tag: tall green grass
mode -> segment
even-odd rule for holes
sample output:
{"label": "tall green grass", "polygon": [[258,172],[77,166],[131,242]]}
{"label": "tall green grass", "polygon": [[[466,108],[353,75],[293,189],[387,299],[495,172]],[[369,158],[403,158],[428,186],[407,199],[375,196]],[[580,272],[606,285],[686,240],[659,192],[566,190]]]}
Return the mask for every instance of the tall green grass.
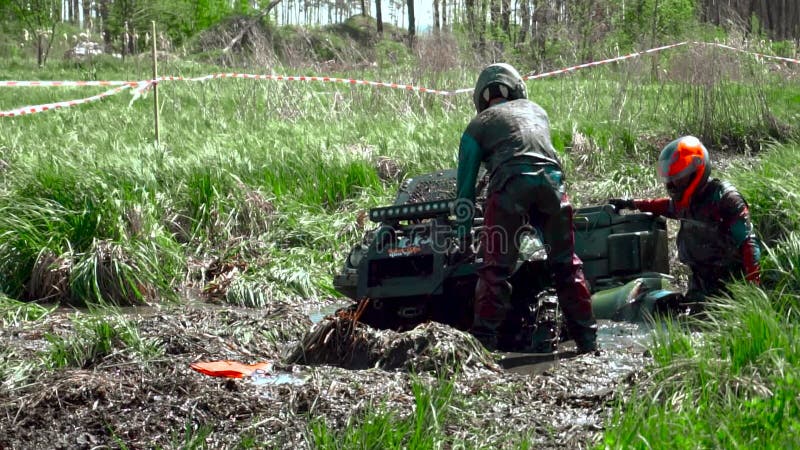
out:
{"label": "tall green grass", "polygon": [[800,175],[797,170],[799,144],[795,143],[790,145],[769,145],[769,151],[762,157],[762,161],[755,166],[746,162],[738,164],[729,170],[732,182],[744,193],[761,238],[766,244],[770,245],[785,237],[792,231],[800,229]]}
{"label": "tall green grass", "polygon": [[[153,145],[151,96],[128,105],[128,93],[69,109],[9,119],[0,140],[4,170],[0,174],[0,289],[15,298],[36,300],[51,299],[72,303],[139,303],[171,298],[188,276],[188,259],[240,258],[250,263],[229,297],[235,303],[261,305],[272,296],[332,295],[330,276],[362,231],[351,226],[359,210],[390,201],[400,180],[382,179],[376,168],[379,157],[394,160],[406,176],[455,166],[459,136],[475,112],[469,94],[447,97],[364,86],[226,79],[197,83],[167,82],[160,84],[161,144]],[[748,136],[774,136],[780,140],[797,130],[793,127],[800,108],[789,100],[800,95],[800,87],[769,74],[766,67],[745,59],[727,61],[698,80],[698,62],[707,56],[680,50],[661,59],[664,76],[654,80],[644,59],[527,83],[530,97],[549,111],[554,144],[562,154],[570,180],[596,179],[598,192],[633,193],[643,186],[654,187],[651,166],[659,147],[679,134],[700,133],[716,143],[756,146]],[[388,67],[327,74],[451,89],[471,86],[477,73],[473,66],[427,73],[410,67]],[[0,89],[1,109],[93,94],[93,89]],[[9,73],[20,79],[82,79],[86,69],[64,64],[36,74],[16,62]],[[133,61],[119,66],[103,62],[91,76],[102,79],[146,79],[149,75]],[[220,68],[184,61],[169,61],[162,66],[162,73],[189,76],[215,72]],[[60,276],[57,293],[41,288]],[[737,78],[724,75],[724,69],[737,69]],[[777,123],[788,125],[778,134],[771,127]],[[581,135],[587,145],[577,145]]]}
{"label": "tall green grass", "polygon": [[54,308],[47,308],[41,305],[22,302],[4,296],[0,296],[0,323],[4,328],[11,327],[20,326],[25,323],[39,320],[50,314]]}
{"label": "tall green grass", "polygon": [[739,173],[737,181],[751,204],[756,225],[775,237],[765,251],[762,266],[764,282],[762,288],[740,282],[732,284],[730,296],[713,300],[707,309],[708,320],[669,324],[655,333],[652,347],[653,363],[647,370],[647,382],[632,397],[619,404],[603,443],[606,448],[653,448],[667,445],[671,448],[794,448],[800,445],[800,327],[800,239],[796,226],[800,213],[795,204],[800,184],[792,170],[800,161],[796,145],[774,147],[762,157],[761,165]]}

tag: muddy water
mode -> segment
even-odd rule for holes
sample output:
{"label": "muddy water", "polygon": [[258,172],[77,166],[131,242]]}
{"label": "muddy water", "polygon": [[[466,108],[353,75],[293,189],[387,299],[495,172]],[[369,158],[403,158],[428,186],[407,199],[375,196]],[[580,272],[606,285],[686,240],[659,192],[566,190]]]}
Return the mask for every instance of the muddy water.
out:
{"label": "muddy water", "polygon": [[[209,448],[236,448],[245,435],[267,448],[312,448],[307,426],[312,419],[323,420],[336,431],[346,426],[350,417],[362,415],[366,404],[382,405],[402,417],[414,409],[413,379],[432,385],[452,379],[457,393],[449,406],[446,431],[451,440],[470,446],[502,448],[526,437],[538,448],[584,448],[596,442],[610,414],[616,392],[627,387],[648,360],[644,352],[648,329],[634,325],[605,322],[599,326],[600,355],[573,355],[570,342],[562,343],[555,355],[520,355],[512,368],[510,355],[484,353],[467,334],[439,324],[428,324],[403,334],[363,332],[363,338],[375,343],[379,364],[358,371],[331,364],[287,364],[284,359],[314,329],[346,302],[336,299],[278,303],[257,310],[207,302],[125,309],[125,317],[135,322],[142,336],[159,343],[164,353],[147,363],[120,344],[107,355],[86,362],[83,366],[52,370],[36,369],[25,382],[0,384],[0,448],[65,448],[118,447],[122,441],[128,448],[180,447],[185,431],[207,425],[212,430],[205,441]],[[44,334],[70,335],[73,331],[67,314],[57,313],[40,323],[13,325],[0,330],[0,339],[8,357],[19,363],[38,360]],[[239,380],[213,378],[191,370],[192,362],[224,359],[252,363],[266,361],[275,363],[270,372]]]}
{"label": "muddy water", "polygon": [[349,305],[349,303],[345,302],[337,302],[333,304],[316,310],[309,311],[309,318],[314,325],[320,322],[325,318],[335,313],[336,311]]}
{"label": "muddy water", "polygon": [[[608,367],[602,369],[610,376],[624,376],[637,368],[630,366],[629,355],[639,355],[645,352],[651,329],[649,325],[606,321],[598,321],[598,346],[601,350],[601,358],[608,361]],[[501,366],[510,372],[534,376],[539,375],[567,360],[576,356],[574,344],[571,340],[560,344],[557,353],[509,353],[503,354],[499,362]]]}

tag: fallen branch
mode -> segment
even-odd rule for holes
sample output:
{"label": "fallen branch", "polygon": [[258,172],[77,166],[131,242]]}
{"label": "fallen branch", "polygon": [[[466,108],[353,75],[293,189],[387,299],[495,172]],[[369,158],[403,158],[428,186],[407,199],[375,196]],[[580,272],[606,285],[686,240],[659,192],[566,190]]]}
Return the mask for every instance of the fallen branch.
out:
{"label": "fallen branch", "polygon": [[271,11],[282,0],[271,0],[269,4],[264,8],[254,17],[250,20],[234,38],[221,52],[225,53],[229,52],[233,46],[237,44],[243,37],[254,25]]}

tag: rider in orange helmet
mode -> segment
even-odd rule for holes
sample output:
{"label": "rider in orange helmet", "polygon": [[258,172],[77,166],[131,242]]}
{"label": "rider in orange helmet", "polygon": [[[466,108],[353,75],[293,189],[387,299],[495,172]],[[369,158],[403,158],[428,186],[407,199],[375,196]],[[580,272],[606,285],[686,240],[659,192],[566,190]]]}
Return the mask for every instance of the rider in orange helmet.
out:
{"label": "rider in orange helmet", "polygon": [[711,164],[707,150],[698,138],[691,136],[684,136],[669,143],[660,154],[657,167],[658,176],[665,186],[670,197],[651,199],[610,199],[609,203],[619,209],[635,209],[682,221],[677,238],[679,259],[692,270],[686,297],[690,301],[701,301],[707,296],[724,292],[724,283],[741,274],[757,285],[760,281],[760,248],[750,217],[748,206],[742,195],[730,183],[714,178],[709,179]]}

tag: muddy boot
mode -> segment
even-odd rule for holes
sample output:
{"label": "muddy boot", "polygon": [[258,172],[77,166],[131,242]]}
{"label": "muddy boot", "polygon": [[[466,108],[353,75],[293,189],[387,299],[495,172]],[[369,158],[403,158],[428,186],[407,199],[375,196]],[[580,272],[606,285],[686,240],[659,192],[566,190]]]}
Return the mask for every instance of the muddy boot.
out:
{"label": "muddy boot", "polygon": [[567,328],[570,336],[575,341],[578,354],[597,352],[598,350],[596,339],[597,326],[594,320],[588,321],[571,321],[567,320]]}
{"label": "muddy boot", "polygon": [[510,307],[511,285],[508,281],[510,270],[504,266],[489,266],[479,269],[479,278],[476,288],[473,323],[470,331],[488,350],[493,351],[498,350],[498,339],[503,324]]}

